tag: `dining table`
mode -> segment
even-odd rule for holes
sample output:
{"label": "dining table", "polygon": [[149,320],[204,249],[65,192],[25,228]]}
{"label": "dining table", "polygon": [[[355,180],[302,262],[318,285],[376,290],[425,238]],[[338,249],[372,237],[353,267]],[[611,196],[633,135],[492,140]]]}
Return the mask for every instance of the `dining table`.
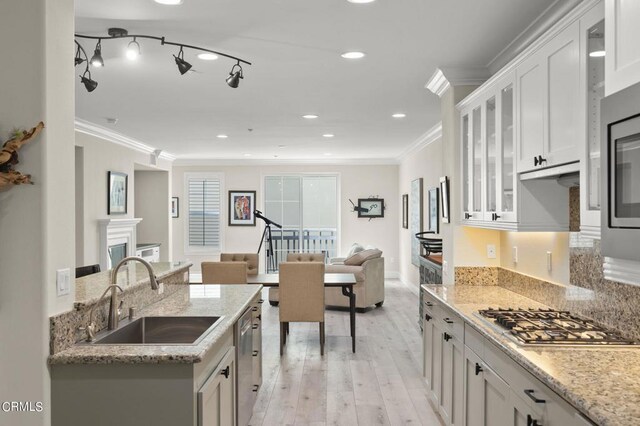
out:
{"label": "dining table", "polygon": [[[356,296],[352,288],[356,283],[355,275],[352,273],[325,273],[324,284],[326,288],[341,288],[343,295],[349,298],[350,326],[350,330],[352,341],[352,352],[356,353]],[[267,274],[248,275],[247,280],[247,284],[261,284],[266,287],[279,287],[279,273],[269,273]]]}

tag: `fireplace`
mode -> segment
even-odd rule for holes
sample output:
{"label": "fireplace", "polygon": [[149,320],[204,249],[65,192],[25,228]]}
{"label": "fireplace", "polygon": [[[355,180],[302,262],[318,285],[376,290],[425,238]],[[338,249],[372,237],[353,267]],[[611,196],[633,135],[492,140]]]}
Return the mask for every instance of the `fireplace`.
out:
{"label": "fireplace", "polygon": [[100,264],[101,270],[106,270],[110,269],[118,263],[122,258],[135,255],[136,245],[136,226],[143,219],[137,218],[128,218],[126,219],[107,219],[99,220],[100,236]]}

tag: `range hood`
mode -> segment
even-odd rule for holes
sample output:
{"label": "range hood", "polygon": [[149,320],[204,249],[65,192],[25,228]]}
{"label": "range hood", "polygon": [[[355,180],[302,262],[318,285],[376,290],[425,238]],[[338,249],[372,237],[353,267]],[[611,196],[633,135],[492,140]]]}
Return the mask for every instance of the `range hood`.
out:
{"label": "range hood", "polygon": [[579,186],[579,179],[580,163],[578,162],[571,163],[539,170],[523,173],[520,174],[520,180],[524,181],[536,179],[556,179],[561,186],[572,187]]}

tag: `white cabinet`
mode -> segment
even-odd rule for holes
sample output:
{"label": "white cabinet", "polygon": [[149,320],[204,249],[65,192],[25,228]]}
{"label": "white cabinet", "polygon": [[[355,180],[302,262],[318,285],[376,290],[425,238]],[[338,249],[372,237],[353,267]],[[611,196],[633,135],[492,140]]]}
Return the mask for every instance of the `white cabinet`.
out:
{"label": "white cabinet", "polygon": [[465,406],[464,410],[465,426],[481,426],[504,425],[508,423],[509,413],[509,385],[491,370],[473,350],[465,346],[465,376],[464,399]]}
{"label": "white cabinet", "polygon": [[579,21],[576,21],[559,33],[537,52],[525,60],[516,70],[517,75],[519,136],[518,141],[518,173],[579,161],[580,155],[577,149],[583,142],[575,134],[584,121],[579,106],[582,98],[580,88],[580,46]]}
{"label": "white cabinet", "polygon": [[236,400],[235,377],[236,372],[235,365],[235,351],[233,346],[226,354],[216,369],[214,369],[211,375],[202,386],[197,394],[198,418],[198,426],[235,426],[235,412]]}
{"label": "white cabinet", "polygon": [[605,38],[606,55],[605,60],[605,96],[615,93],[640,81],[640,25],[640,2],[633,0],[605,0],[605,17],[606,21]]}
{"label": "white cabinet", "polygon": [[447,425],[462,425],[463,417],[463,390],[464,382],[463,378],[464,364],[464,346],[461,339],[443,330],[442,335],[443,342],[441,347],[442,359],[441,364],[442,386],[441,385],[442,393],[439,409],[440,414]]}

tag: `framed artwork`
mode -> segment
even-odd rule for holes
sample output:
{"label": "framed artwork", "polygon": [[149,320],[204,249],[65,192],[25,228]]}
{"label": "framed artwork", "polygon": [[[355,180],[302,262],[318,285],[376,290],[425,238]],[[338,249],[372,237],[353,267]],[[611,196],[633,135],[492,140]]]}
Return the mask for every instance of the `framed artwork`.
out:
{"label": "framed artwork", "polygon": [[172,197],[171,202],[171,214],[172,218],[178,218],[179,216],[179,198],[177,197]]}
{"label": "framed artwork", "polygon": [[256,207],[255,203],[256,195],[256,191],[251,191],[231,190],[228,192],[229,196],[228,226],[256,226],[256,220],[254,212]]}
{"label": "framed artwork", "polygon": [[408,209],[409,211],[408,200],[408,194],[403,194],[402,197],[402,226],[405,230],[409,228]]}
{"label": "framed artwork", "polygon": [[108,171],[108,214],[127,214],[127,209],[128,175],[124,173]]}
{"label": "framed artwork", "polygon": [[428,225],[429,225],[428,231],[431,231],[438,235],[439,231],[439,203],[438,194],[439,190],[437,187],[431,189],[428,191],[429,213],[429,221]]}
{"label": "framed artwork", "polygon": [[442,211],[442,219],[443,223],[450,223],[449,200],[449,181],[446,175],[440,178],[440,188]]}
{"label": "framed artwork", "polygon": [[380,218],[384,217],[384,199],[376,198],[369,198],[365,199],[358,199],[358,218]]}
{"label": "framed artwork", "polygon": [[419,267],[420,265],[419,260],[421,252],[421,246],[420,241],[416,238],[416,234],[422,232],[423,222],[423,211],[422,202],[423,184],[422,177],[411,181],[411,190],[410,221],[411,243],[411,254],[412,264]]}

